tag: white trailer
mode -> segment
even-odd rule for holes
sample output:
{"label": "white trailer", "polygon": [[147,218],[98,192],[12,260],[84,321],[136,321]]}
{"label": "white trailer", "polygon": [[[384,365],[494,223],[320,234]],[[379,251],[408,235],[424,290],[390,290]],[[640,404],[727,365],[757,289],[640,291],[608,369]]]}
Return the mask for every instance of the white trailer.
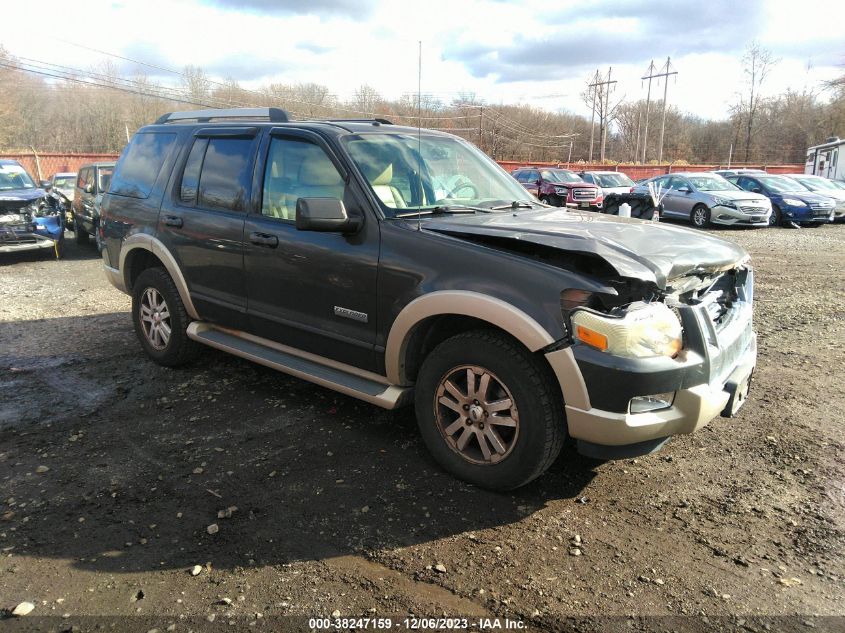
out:
{"label": "white trailer", "polygon": [[[825,143],[808,148],[804,174],[811,174],[841,181],[845,181],[845,145],[845,141],[837,137],[830,137]],[[838,161],[841,153],[844,161]]]}

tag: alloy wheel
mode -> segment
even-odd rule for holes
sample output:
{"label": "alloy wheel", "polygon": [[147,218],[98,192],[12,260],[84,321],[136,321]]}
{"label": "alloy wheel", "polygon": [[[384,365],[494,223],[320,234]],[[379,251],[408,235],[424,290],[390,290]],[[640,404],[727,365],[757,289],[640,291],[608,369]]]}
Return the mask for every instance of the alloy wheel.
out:
{"label": "alloy wheel", "polygon": [[154,288],[150,287],[143,292],[140,304],[140,317],[142,329],[147,340],[152,347],[157,350],[162,350],[166,348],[171,336],[171,321],[169,309],[161,293]]}
{"label": "alloy wheel", "polygon": [[693,212],[693,222],[696,226],[701,227],[705,226],[707,221],[707,210],[703,207],[697,207]]}
{"label": "alloy wheel", "polygon": [[450,370],[443,375],[436,391],[434,404],[438,428],[450,448],[470,463],[484,465],[496,464],[509,455],[515,446],[519,435],[519,414],[514,398],[507,386],[491,371],[477,365],[463,365]]}

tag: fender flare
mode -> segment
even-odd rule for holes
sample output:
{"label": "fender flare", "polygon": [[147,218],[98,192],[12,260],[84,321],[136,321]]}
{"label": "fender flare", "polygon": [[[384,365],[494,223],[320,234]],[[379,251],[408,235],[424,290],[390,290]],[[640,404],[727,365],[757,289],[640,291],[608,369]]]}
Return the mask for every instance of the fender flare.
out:
{"label": "fender flare", "polygon": [[140,249],[148,251],[155,255],[164,265],[168,273],[172,278],[187,312],[192,319],[199,320],[200,317],[192,301],[186,281],[174,257],[161,241],[151,235],[144,233],[136,233],[125,240],[122,245],[120,254],[119,269],[123,276],[124,283],[127,289],[131,287],[128,271],[125,265],[127,257],[133,250]]}
{"label": "fender flare", "polygon": [[413,331],[422,321],[433,316],[450,315],[470,316],[487,322],[499,328],[513,336],[533,352],[553,344],[555,340],[536,320],[518,308],[500,299],[476,292],[475,291],[434,291],[414,299],[402,309],[390,328],[385,349],[385,364],[387,379],[393,384],[400,385],[409,384],[405,374],[405,357],[409,340]]}

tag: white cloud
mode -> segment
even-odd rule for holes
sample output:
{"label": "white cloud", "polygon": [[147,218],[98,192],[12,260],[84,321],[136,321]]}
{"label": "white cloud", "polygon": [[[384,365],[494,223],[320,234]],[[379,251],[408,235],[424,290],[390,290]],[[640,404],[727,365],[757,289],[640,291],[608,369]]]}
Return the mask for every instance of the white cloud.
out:
{"label": "white cloud", "polygon": [[344,0],[319,0],[312,4],[287,2],[281,9],[263,13],[263,0],[153,0],[106,3],[87,0],[75,3],[72,12],[56,0],[47,0],[40,5],[40,16],[62,15],[57,36],[14,26],[32,23],[30,7],[21,2],[5,7],[0,42],[13,54],[83,69],[101,63],[105,57],[58,40],[64,34],[75,42],[176,69],[192,63],[221,79],[230,75],[249,88],[269,81],[321,83],[343,99],[365,82],[390,98],[417,91],[417,41],[423,40],[423,90],[447,102],[462,92],[472,92],[492,103],[527,103],[544,108],[587,112],[580,98],[586,76],[598,66],[603,71],[612,64],[618,97],[633,99],[646,96],[640,78],[652,55],[658,65],[670,54],[680,75],[669,84],[669,100],[684,110],[712,119],[724,116],[743,80],[738,58],[743,47],[755,36],[783,60],[772,73],[767,88],[770,93],[816,86],[819,81],[843,72],[834,64],[845,62],[845,39],[840,32],[845,19],[845,2],[806,0],[799,5],[789,0],[754,3],[710,4],[631,0],[615,0],[587,5],[581,2],[550,3],[546,0],[511,2],[436,0],[421,2],[374,0],[371,7]]}

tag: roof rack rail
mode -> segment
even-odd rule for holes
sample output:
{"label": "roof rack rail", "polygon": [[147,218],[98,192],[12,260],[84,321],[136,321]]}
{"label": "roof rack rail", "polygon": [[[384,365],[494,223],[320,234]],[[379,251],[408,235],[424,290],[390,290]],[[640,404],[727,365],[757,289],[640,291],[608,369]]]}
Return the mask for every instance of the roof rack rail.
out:
{"label": "roof rack rail", "polygon": [[279,108],[268,107],[264,108],[246,108],[212,109],[172,112],[163,115],[156,120],[154,124],[161,124],[187,121],[208,122],[213,119],[254,119],[265,118],[272,122],[286,122],[290,120],[287,112]]}
{"label": "roof rack rail", "polygon": [[336,123],[376,123],[389,125],[393,125],[393,122],[384,118],[372,118],[370,119],[362,118],[360,119],[326,119],[327,122]]}

